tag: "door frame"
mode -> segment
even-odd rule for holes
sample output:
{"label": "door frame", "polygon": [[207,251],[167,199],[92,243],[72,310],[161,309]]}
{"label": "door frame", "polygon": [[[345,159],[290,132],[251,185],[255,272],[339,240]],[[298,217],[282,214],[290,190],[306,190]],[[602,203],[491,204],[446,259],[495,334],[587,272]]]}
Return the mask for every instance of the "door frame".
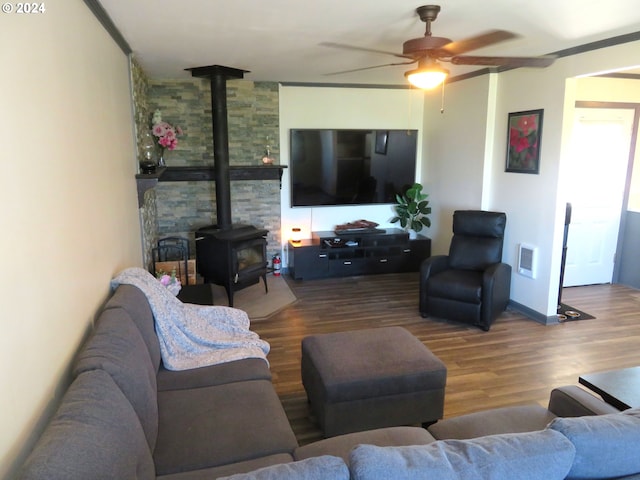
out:
{"label": "door frame", "polygon": [[618,283],[620,272],[620,256],[622,252],[622,244],[626,227],[626,214],[629,199],[631,180],[638,136],[638,129],[640,122],[640,103],[628,102],[612,102],[590,101],[575,101],[575,108],[597,108],[634,110],[634,114],[630,142],[626,176],[622,204],[622,209],[620,213],[620,223],[618,233],[612,280],[612,283]]}

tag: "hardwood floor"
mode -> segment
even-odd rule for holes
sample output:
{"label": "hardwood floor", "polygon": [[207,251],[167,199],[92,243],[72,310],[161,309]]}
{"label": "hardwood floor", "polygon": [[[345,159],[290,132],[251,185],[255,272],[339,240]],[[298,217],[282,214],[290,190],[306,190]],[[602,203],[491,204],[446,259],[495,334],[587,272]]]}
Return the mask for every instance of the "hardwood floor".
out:
{"label": "hardwood floor", "polygon": [[448,366],[448,375],[445,399],[445,418],[493,407],[533,403],[546,406],[551,389],[559,385],[578,384],[578,375],[585,373],[640,365],[640,291],[617,285],[602,285],[564,289],[562,301],[597,318],[590,320],[570,321],[556,325],[544,326],[510,309],[501,315],[488,333],[473,327],[441,320],[423,319],[418,312],[418,273],[408,273],[303,281],[286,280],[299,300],[266,320],[253,323],[251,328],[272,345],[269,356],[274,384],[301,445],[321,438],[321,433],[311,417],[300,377],[300,343],[303,337],[312,334],[393,325],[403,326],[415,335]]}

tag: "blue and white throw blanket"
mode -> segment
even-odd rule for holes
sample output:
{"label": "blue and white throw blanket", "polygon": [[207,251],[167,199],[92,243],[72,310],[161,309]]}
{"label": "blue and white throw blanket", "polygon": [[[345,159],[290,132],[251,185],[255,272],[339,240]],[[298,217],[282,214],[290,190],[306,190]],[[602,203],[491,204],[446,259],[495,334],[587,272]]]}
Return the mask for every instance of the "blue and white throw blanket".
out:
{"label": "blue and white throw blanket", "polygon": [[247,313],[239,309],[223,306],[205,306],[182,303],[172,293],[147,271],[141,268],[127,268],[118,274],[111,282],[112,289],[121,284],[128,284],[137,287],[146,295],[153,313],[160,345],[162,359],[166,368],[172,370],[182,370],[223,363],[246,358],[261,358],[267,361],[266,356],[270,349],[270,345],[249,329],[250,321]]}

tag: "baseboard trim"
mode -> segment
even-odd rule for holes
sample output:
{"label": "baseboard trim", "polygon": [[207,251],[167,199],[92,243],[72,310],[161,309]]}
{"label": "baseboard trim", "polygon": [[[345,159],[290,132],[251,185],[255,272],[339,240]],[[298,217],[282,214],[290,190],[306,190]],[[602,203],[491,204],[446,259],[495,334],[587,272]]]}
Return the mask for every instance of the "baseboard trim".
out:
{"label": "baseboard trim", "polygon": [[509,307],[517,311],[527,317],[543,325],[555,325],[559,324],[558,319],[556,315],[547,316],[528,307],[512,300],[509,301]]}

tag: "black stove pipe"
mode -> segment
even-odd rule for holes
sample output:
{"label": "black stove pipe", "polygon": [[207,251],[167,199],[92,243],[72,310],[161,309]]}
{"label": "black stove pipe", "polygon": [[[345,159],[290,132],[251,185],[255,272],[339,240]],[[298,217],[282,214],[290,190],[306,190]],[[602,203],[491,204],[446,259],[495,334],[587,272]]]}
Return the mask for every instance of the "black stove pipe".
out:
{"label": "black stove pipe", "polygon": [[195,77],[201,77],[210,79],[211,91],[212,120],[213,134],[214,170],[216,182],[216,203],[217,229],[228,230],[232,228],[231,214],[229,154],[228,135],[227,94],[226,83],[228,78],[242,78],[247,71],[216,65],[186,69]]}
{"label": "black stove pipe", "polygon": [[217,224],[220,229],[225,230],[230,229],[232,224],[231,215],[229,160],[228,132],[227,111],[227,101],[226,78],[220,74],[216,74],[211,77],[211,96],[213,131],[214,170],[216,181],[216,202]]}

